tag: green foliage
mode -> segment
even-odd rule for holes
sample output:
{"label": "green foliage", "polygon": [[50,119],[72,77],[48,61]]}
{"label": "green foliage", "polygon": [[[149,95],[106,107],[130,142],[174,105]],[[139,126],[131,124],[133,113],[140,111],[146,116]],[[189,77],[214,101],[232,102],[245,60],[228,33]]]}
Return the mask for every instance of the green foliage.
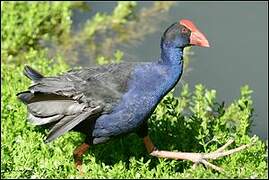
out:
{"label": "green foliage", "polygon": [[102,65],[107,64],[112,62],[113,63],[120,63],[123,57],[124,53],[122,51],[118,50],[114,53],[114,58],[112,60],[108,57],[102,56],[97,57],[96,62],[98,63],[96,64]]}
{"label": "green foliage", "polygon": [[72,59],[72,63],[78,61],[78,55],[72,53],[72,55],[68,54],[68,52],[73,52],[78,49],[87,56],[89,60],[97,60],[97,63],[105,64],[106,63],[110,63],[119,60],[114,58],[114,52],[119,51],[123,43],[126,45],[136,42],[141,41],[145,35],[147,35],[156,31],[158,22],[164,21],[165,13],[171,8],[174,3],[172,2],[156,2],[152,3],[153,5],[147,8],[143,8],[138,11],[137,8],[138,3],[134,1],[127,1],[125,2],[118,2],[117,6],[113,10],[111,14],[98,12],[85,23],[81,29],[81,30],[75,33],[63,44],[58,48],[60,52],[66,52],[67,54],[62,55],[67,55],[69,59]]}
{"label": "green foliage", "polygon": [[[70,3],[50,2],[19,2],[1,2],[1,57],[5,57],[12,56],[19,54],[31,48],[39,48],[39,40],[44,39],[55,39],[59,40],[63,38],[68,35],[70,28],[71,22],[71,18]],[[3,59],[8,60],[8,57]]]}
{"label": "green foliage", "polygon": [[107,29],[107,28],[118,29],[122,27],[122,25],[126,24],[131,16],[133,15],[133,11],[136,6],[137,3],[133,1],[127,1],[125,2],[118,2],[118,4],[115,8],[111,15],[109,15],[98,13],[90,20],[85,24],[85,27],[83,31],[83,36],[86,36],[89,40],[94,37],[93,36],[94,34],[100,32],[98,31],[103,31]]}
{"label": "green foliage", "polygon": [[[241,152],[216,160],[218,166],[224,168],[225,174],[217,174],[210,170],[205,170],[201,166],[194,170],[186,168],[186,166],[190,168],[191,162],[186,162],[183,173],[179,177],[186,178],[245,178],[256,177],[263,178],[267,175],[266,145],[255,136],[251,137],[248,133],[252,120],[252,116],[253,110],[251,96],[251,91],[247,85],[241,88],[241,96],[226,108],[223,102],[221,104],[216,101],[216,90],[207,90],[203,85],[199,84],[195,86],[194,94],[190,94],[188,85],[186,83],[182,88],[180,97],[175,97],[170,92],[159,105],[150,119],[152,136],[159,143],[160,149],[164,149],[168,147],[169,150],[175,150],[197,152],[211,152],[216,150],[227,142],[231,138],[235,139],[235,143],[229,148],[234,148],[244,144],[248,144],[254,140],[258,140],[254,146]],[[184,164],[182,161],[177,163]]]}
{"label": "green foliage", "polygon": [[[47,46],[51,55],[55,55],[60,54],[64,57],[71,63],[79,61],[79,55],[83,54],[90,61],[96,62],[102,64],[114,62],[119,62],[122,58],[124,54],[116,54],[120,56],[114,56],[114,52],[121,52],[120,47],[122,43],[132,43],[138,40],[142,40],[145,35],[156,31],[157,23],[165,20],[165,14],[172,6],[174,2],[154,2],[152,6],[147,8],[143,8],[138,13],[136,10],[137,2],[133,1],[119,2],[111,14],[103,13],[97,13],[85,23],[80,31],[71,33],[71,22],[72,9],[79,9],[85,11],[90,9],[88,5],[84,2],[44,2],[40,3],[32,2],[1,2],[1,56],[3,60],[10,62],[10,58],[16,63],[25,63],[25,53],[30,49],[42,49]],[[80,54],[76,53],[79,49]]]}
{"label": "green foliage", "polygon": [[[26,89],[31,82],[22,73],[23,65],[5,64],[1,65],[2,77],[1,133],[2,137],[1,150],[1,178],[77,178],[82,177],[86,178],[247,178],[251,177],[262,178],[267,177],[266,145],[256,137],[257,143],[248,149],[233,155],[216,160],[215,164],[225,169],[225,173],[221,174],[199,165],[195,170],[191,168],[192,163],[185,161],[179,161],[159,159],[148,155],[141,140],[134,133],[122,138],[116,139],[106,144],[93,146],[84,157],[84,163],[83,167],[85,174],[81,177],[74,167],[72,152],[83,140],[83,135],[75,132],[69,132],[52,143],[46,145],[43,141],[48,130],[27,123],[26,106],[17,100],[16,93]],[[176,97],[170,92],[158,106],[150,119],[150,135],[159,149],[187,151],[194,152],[206,152],[215,150],[222,145],[232,136],[235,140],[234,147],[251,142],[251,138],[247,133],[252,113],[252,103],[250,95],[251,90],[245,85],[241,90],[241,96],[229,106],[225,106],[216,102],[216,91],[208,90],[200,84],[196,86],[192,95],[187,85],[183,85],[180,96]],[[38,52],[32,49],[27,56],[27,61],[42,73],[48,75],[55,75],[69,69],[60,56],[56,57],[53,61],[47,59],[46,52]]]}

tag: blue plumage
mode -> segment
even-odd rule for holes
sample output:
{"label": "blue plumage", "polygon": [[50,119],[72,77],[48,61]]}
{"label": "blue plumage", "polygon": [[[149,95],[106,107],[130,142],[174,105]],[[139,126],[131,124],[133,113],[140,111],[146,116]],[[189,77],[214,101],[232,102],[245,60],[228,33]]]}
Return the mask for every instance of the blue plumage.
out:
{"label": "blue plumage", "polygon": [[135,66],[134,70],[131,75],[128,84],[128,90],[123,96],[120,102],[113,110],[109,115],[104,115],[98,118],[95,125],[93,133],[94,139],[94,144],[99,143],[107,139],[111,136],[120,135],[118,134],[131,132],[142,124],[151,114],[154,110],[157,105],[166,94],[175,86],[181,75],[183,71],[183,50],[178,48],[174,49],[169,49],[169,56],[164,56],[164,59],[160,59],[157,63],[150,63],[140,64]]}
{"label": "blue plumage", "polygon": [[153,152],[154,146],[148,138],[147,120],[163,97],[174,87],[181,77],[183,70],[183,53],[184,47],[195,45],[209,47],[208,41],[204,36],[195,26],[191,21],[185,19],[168,27],[161,38],[161,52],[160,57],[157,61],[150,63],[123,63],[106,65],[80,69],[76,70],[71,70],[62,75],[51,77],[45,77],[27,65],[23,73],[35,83],[26,91],[21,92],[17,94],[18,98],[27,105],[30,122],[42,126],[51,126],[51,128],[45,142],[50,142],[69,131],[73,130],[81,132],[87,136],[84,144],[74,151],[74,156],[79,166],[80,162],[79,159],[84,154],[89,147],[89,145],[103,143],[110,139],[119,135],[135,132],[144,139],[145,146],[149,152]]}

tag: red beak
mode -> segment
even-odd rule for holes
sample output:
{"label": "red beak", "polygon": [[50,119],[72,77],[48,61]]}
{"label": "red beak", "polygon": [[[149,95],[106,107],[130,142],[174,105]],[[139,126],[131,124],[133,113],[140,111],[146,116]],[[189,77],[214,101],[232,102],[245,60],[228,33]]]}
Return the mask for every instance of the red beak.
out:
{"label": "red beak", "polygon": [[182,19],[181,21],[180,19],[180,24],[185,26],[186,27],[191,30],[190,43],[192,45],[194,45],[204,47],[210,47],[209,44],[209,43],[204,34],[200,32],[196,26],[195,26],[193,22],[187,19]]}
{"label": "red beak", "polygon": [[209,43],[205,36],[204,35],[204,34],[197,30],[198,31],[191,32],[190,40],[190,44],[193,45],[204,47],[210,47],[209,44]]}

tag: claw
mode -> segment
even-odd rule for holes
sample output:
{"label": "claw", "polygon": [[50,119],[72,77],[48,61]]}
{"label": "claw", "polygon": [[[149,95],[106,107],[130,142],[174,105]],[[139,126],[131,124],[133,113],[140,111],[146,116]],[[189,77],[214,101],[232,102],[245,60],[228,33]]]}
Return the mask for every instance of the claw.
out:
{"label": "claw", "polygon": [[82,169],[82,165],[80,164],[76,164],[76,168],[79,172],[80,175],[83,175],[84,173]]}
{"label": "claw", "polygon": [[[255,139],[250,143],[230,150],[224,151],[227,147],[233,143],[234,141],[235,140],[231,139],[227,141],[227,143],[215,151],[210,153],[198,153],[182,152],[178,152],[162,151],[156,150],[156,149],[150,152],[150,155],[158,157],[173,159],[189,160],[193,162],[194,162],[193,168],[195,168],[199,162],[200,163],[201,163],[208,167],[210,167],[215,170],[221,172],[225,171],[223,169],[207,161],[208,160],[214,160],[224,156],[230,155],[237,152],[241,151],[251,146],[255,143]],[[153,146],[153,144],[148,136],[144,137],[144,142],[147,149],[148,149]]]}

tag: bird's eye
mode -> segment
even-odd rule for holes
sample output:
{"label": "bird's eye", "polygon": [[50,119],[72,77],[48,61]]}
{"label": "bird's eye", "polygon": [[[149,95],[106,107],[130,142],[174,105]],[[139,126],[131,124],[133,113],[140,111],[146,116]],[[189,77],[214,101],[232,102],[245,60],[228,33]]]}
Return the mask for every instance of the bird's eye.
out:
{"label": "bird's eye", "polygon": [[187,33],[188,31],[184,26],[181,30],[182,33]]}

